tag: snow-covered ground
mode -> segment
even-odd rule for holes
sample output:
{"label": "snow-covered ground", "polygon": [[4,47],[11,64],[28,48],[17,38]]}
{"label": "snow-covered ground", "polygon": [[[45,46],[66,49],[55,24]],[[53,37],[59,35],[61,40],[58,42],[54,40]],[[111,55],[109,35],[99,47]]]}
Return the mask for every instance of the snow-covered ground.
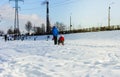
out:
{"label": "snow-covered ground", "polygon": [[[60,45],[54,45],[52,39],[52,35],[48,42],[47,40],[46,42],[46,36],[39,36],[36,41],[32,40],[18,41],[11,41],[5,42],[1,37],[0,44],[0,77],[120,77],[120,31],[108,31],[106,32],[100,32],[82,33],[70,34],[64,35],[65,37],[65,44],[64,46]],[[32,36],[31,39],[33,39]]]}

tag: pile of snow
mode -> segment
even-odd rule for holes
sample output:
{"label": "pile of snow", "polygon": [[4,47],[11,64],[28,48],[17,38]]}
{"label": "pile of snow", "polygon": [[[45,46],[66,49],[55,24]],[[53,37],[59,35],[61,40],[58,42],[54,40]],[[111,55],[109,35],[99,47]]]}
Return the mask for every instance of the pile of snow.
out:
{"label": "pile of snow", "polygon": [[[13,41],[9,41],[5,42],[1,37],[0,44],[0,77],[120,77],[120,39],[119,41],[120,35],[120,31],[109,31],[105,32],[98,32],[84,33],[68,34],[64,35],[65,37],[65,44],[64,46],[60,45],[54,45],[52,40],[52,36],[51,35],[48,41],[46,41],[46,36],[37,36],[29,37],[28,36],[29,40],[20,41],[20,40]],[[36,37],[36,41],[33,40],[34,37]]]}

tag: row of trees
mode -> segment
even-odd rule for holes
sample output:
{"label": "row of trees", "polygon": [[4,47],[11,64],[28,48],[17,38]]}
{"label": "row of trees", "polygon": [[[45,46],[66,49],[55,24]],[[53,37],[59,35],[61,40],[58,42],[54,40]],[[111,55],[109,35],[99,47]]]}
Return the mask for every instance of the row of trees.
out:
{"label": "row of trees", "polygon": [[[105,26],[99,27],[84,28],[80,29],[68,30],[66,30],[66,25],[64,25],[64,24],[60,22],[56,22],[54,25],[58,27],[56,28],[58,28],[60,33],[74,33],[87,32],[93,32],[102,31],[115,30],[120,30],[120,25]],[[25,25],[25,30],[26,28],[27,33],[24,34],[30,35],[31,34],[38,35],[42,35],[46,34],[46,29],[45,31],[46,28],[44,24],[40,24],[42,25],[39,27],[37,27],[33,25],[32,24],[29,20]],[[21,34],[19,30],[18,29],[14,30],[11,28],[9,30],[8,28],[7,34],[13,34],[17,32],[20,34]],[[0,35],[4,34],[4,32],[0,30]],[[50,25],[50,35],[51,33],[51,28],[52,28]]]}
{"label": "row of trees", "polygon": [[[37,35],[42,35],[46,34],[46,30],[44,29],[46,29],[44,24],[41,24],[41,26],[37,27],[34,25],[29,21],[25,24],[25,28],[27,32],[26,34],[29,35],[31,34],[34,35],[32,34]],[[53,25],[58,26],[56,27],[60,30],[58,31],[65,31],[65,25],[63,23],[57,22]],[[13,34],[17,33],[21,34],[19,30],[17,29],[13,30],[11,27],[9,30],[8,28],[7,34]],[[50,26],[50,34],[51,32],[52,26]]]}
{"label": "row of trees", "polygon": [[37,35],[41,34],[45,34],[45,25],[43,24],[42,23],[41,27],[39,27],[33,26],[31,22],[29,20],[25,25],[25,29],[26,29],[28,33],[27,34],[29,35],[31,30],[32,31],[34,32],[31,34],[36,34]]}
{"label": "row of trees", "polygon": [[[39,34],[44,34],[45,32],[45,25],[43,24],[42,23],[41,27],[36,27],[34,24],[34,27],[30,21],[29,21],[25,24],[25,28],[27,32],[27,33],[24,34],[30,35],[31,33],[34,34],[38,35]],[[7,34],[13,34],[17,33],[21,34],[19,30],[17,29],[15,30],[11,28],[9,30],[8,28]]]}
{"label": "row of trees", "polygon": [[97,27],[86,28],[73,30],[70,31],[70,30],[63,32],[66,33],[74,33],[87,32],[92,32],[105,31],[118,30],[120,30],[120,25],[114,25],[110,26]]}

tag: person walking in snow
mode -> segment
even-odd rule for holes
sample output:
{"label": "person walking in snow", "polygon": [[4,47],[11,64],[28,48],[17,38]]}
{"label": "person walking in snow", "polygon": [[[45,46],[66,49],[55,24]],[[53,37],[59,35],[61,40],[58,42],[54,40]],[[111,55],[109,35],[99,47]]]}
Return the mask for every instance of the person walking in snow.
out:
{"label": "person walking in snow", "polygon": [[57,38],[59,33],[57,27],[55,26],[53,26],[52,31],[54,43],[54,45],[57,45]]}

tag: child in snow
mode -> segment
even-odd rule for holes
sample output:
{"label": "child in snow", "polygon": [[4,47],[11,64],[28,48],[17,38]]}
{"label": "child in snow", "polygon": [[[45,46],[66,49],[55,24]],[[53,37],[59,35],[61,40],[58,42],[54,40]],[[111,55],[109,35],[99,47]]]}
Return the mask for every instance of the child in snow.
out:
{"label": "child in snow", "polygon": [[58,46],[61,42],[62,45],[64,45],[64,36],[62,35],[61,34],[58,40]]}

